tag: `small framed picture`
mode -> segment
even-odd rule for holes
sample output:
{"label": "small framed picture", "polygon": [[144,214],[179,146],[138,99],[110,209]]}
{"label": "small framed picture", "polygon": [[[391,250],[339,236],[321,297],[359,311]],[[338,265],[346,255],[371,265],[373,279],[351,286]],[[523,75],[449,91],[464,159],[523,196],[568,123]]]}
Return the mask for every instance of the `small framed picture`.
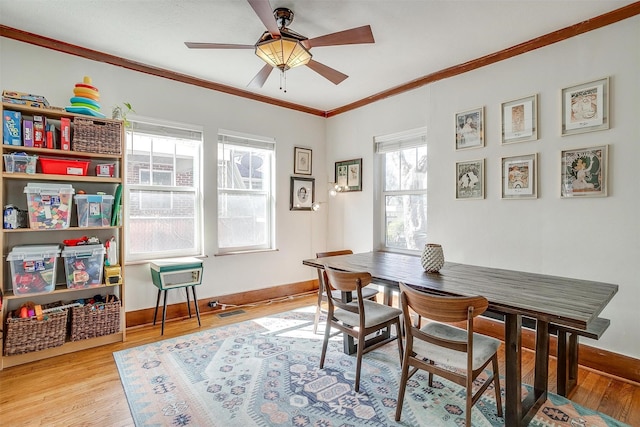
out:
{"label": "small framed picture", "polygon": [[602,197],[607,196],[607,167],[608,145],[602,145],[593,147],[561,151],[561,197],[565,198],[574,197]]}
{"label": "small framed picture", "polygon": [[315,196],[315,179],[311,178],[293,177],[292,175],[290,182],[290,210],[312,210]]}
{"label": "small framed picture", "polygon": [[502,158],[502,198],[505,199],[537,198],[537,153],[528,155],[508,157]]}
{"label": "small framed picture", "polygon": [[312,175],[312,150],[310,149],[298,147],[294,147],[294,174],[307,175]]}
{"label": "small framed picture", "polygon": [[475,109],[455,114],[456,136],[456,150],[472,148],[484,147],[484,107],[480,107]]}
{"label": "small framed picture", "polygon": [[358,191],[362,191],[362,158],[357,159],[335,162],[335,184],[339,187],[341,192]]}
{"label": "small framed picture", "polygon": [[456,187],[456,199],[484,199],[485,189],[485,185],[484,166],[485,160],[481,159],[456,163],[456,178],[457,182]]}
{"label": "small framed picture", "polygon": [[537,130],[537,94],[528,97],[503,103],[501,105],[502,137],[502,144],[508,144],[536,140],[538,139]]}
{"label": "small framed picture", "polygon": [[594,131],[609,129],[609,78],[607,77],[602,79],[562,89],[561,95],[562,99],[562,127],[561,132],[562,136]]}

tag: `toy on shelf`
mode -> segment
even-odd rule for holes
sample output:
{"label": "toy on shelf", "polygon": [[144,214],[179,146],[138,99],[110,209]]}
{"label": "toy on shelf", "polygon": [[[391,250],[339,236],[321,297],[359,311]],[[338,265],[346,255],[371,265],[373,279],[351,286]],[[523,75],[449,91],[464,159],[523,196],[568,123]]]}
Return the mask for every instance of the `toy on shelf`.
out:
{"label": "toy on shelf", "polygon": [[85,76],[82,83],[77,83],[73,90],[74,96],[70,98],[71,106],[64,108],[69,112],[89,115],[102,118],[107,117],[99,111],[101,107],[99,102],[100,98],[99,90],[93,86],[91,77]]}

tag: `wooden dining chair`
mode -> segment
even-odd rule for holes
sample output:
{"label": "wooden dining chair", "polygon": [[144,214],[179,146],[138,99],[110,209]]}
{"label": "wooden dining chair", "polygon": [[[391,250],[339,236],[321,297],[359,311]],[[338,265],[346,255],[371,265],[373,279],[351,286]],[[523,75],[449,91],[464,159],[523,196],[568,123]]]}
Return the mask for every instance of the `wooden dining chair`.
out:
{"label": "wooden dining chair", "polygon": [[[335,328],[357,340],[356,363],[355,392],[359,392],[361,365],[364,354],[396,339],[397,339],[400,362],[403,356],[403,347],[400,329],[400,317],[403,312],[399,309],[363,298],[363,291],[366,286],[371,283],[371,275],[367,272],[343,272],[325,265],[324,272],[324,282],[327,295],[328,311],[320,363],[320,368],[323,369],[329,339],[331,334],[331,328]],[[390,336],[378,335],[369,345],[365,341],[366,336],[389,327],[394,324],[396,328],[396,336]],[[349,297],[353,292],[358,297],[350,302]],[[339,291],[340,295],[336,295],[333,289]]]}
{"label": "wooden dining chair", "polygon": [[[471,409],[480,397],[493,382],[495,391],[498,417],[503,415],[501,397],[497,351],[500,345],[500,340],[473,332],[474,318],[483,313],[488,307],[488,300],[482,296],[464,297],[438,296],[419,291],[400,283],[401,303],[405,321],[405,347],[395,420],[400,421],[405,391],[409,378],[420,369],[428,372],[428,386],[432,387],[434,374],[452,381],[466,388],[466,425],[471,426]],[[492,363],[492,374],[477,391],[473,394],[473,382],[489,363]],[[414,326],[409,315],[410,309],[426,320],[426,324],[421,328]],[[461,329],[448,324],[462,321],[467,321],[467,330]]]}
{"label": "wooden dining chair", "polygon": [[[314,327],[313,331],[316,335],[320,317],[320,314],[324,311],[322,307],[323,303],[327,301],[327,295],[325,290],[323,269],[317,269],[318,275],[318,281],[319,285],[318,290],[318,298],[314,321]],[[352,250],[340,250],[316,253],[316,258],[322,258],[334,256],[353,254]],[[379,290],[372,287],[363,288],[363,298],[374,300],[379,292]],[[335,292],[335,296],[339,298],[341,297],[340,291],[332,290],[332,292]],[[355,300],[358,296],[352,291],[352,299]]]}

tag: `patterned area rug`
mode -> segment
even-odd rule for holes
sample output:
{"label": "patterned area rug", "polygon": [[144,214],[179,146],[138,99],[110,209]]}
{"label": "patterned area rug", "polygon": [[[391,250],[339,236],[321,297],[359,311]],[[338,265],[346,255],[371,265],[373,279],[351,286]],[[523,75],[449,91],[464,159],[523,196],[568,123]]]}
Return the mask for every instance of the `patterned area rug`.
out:
{"label": "patterned area rug", "polygon": [[[312,332],[314,307],[312,307],[174,338],[114,353],[115,358],[134,421],[137,426],[312,426],[317,427],[344,426],[464,426],[465,389],[435,376],[433,388],[427,387],[427,377],[419,372],[412,377],[407,389],[401,422],[394,422],[400,368],[396,344],[392,343],[364,355],[360,393],[353,392],[355,357],[343,354],[341,336],[332,338],[323,371],[318,368],[323,336]],[[579,406],[557,395],[551,395],[529,426],[616,427],[625,425],[607,416]],[[491,386],[472,410],[472,426],[504,426],[504,420],[496,415],[494,392]]]}

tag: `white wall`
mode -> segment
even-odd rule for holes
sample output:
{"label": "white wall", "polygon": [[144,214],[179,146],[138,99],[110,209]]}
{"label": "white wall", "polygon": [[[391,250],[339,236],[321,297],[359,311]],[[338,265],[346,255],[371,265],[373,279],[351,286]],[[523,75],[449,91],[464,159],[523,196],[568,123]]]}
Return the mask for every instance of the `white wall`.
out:
{"label": "white wall", "polygon": [[[640,16],[494,65],[402,94],[327,120],[59,53],[0,37],[0,88],[42,94],[54,105],[66,106],[74,84],[89,74],[101,92],[104,111],[123,101],[131,102],[140,115],[205,126],[205,164],[214,164],[217,128],[221,128],[274,137],[277,141],[277,231],[278,252],[212,257],[214,215],[210,215],[205,231],[206,253],[204,283],[198,291],[201,299],[312,279],[316,273],[299,262],[321,250],[347,247],[359,252],[373,249],[373,137],[424,126],[428,126],[429,152],[429,241],[443,243],[447,260],[618,283],[620,291],[602,314],[613,322],[602,340],[590,344],[640,359],[640,337],[635,327],[640,297],[637,262],[640,258],[639,189],[634,163],[640,156],[640,84]],[[560,88],[604,77],[611,76],[611,130],[560,138]],[[559,152],[564,148],[583,147],[609,143],[609,197],[566,201],[559,198]],[[539,93],[539,141],[500,146],[499,103]],[[539,198],[535,200],[500,200],[500,157],[538,152],[539,156]],[[312,147],[317,200],[326,202],[317,213],[289,211],[289,177],[293,169],[293,146]],[[453,113],[480,106],[486,106],[486,148],[461,152],[454,151]],[[455,201],[454,162],[485,157],[486,163],[487,197],[482,201]],[[327,198],[325,183],[333,180],[335,161],[363,157],[363,190]],[[126,267],[128,311],[155,306],[155,289],[150,282],[148,264]],[[205,212],[216,212],[214,168],[209,168],[205,176]],[[179,301],[177,293],[169,296],[170,303]],[[279,128],[274,122],[288,123]]]}
{"label": "white wall", "polygon": [[[640,359],[640,334],[635,325],[639,321],[640,288],[638,261],[640,257],[640,187],[636,164],[640,155],[640,16],[489,66],[423,87],[329,119],[327,126],[327,168],[331,169],[334,161],[363,156],[364,170],[364,192],[340,194],[330,208],[328,249],[351,247],[359,251],[370,250],[376,246],[371,238],[373,227],[370,211],[373,207],[373,137],[424,126],[428,127],[428,240],[443,244],[446,259],[452,261],[614,283],[619,285],[619,292],[601,315],[611,319],[611,327],[600,341],[584,340],[592,345]],[[609,143],[609,196],[605,198],[561,199],[559,195],[560,150],[585,147]],[[560,93],[562,88],[605,77],[610,76],[610,130],[560,137],[561,114]],[[501,146],[500,141],[500,103],[535,94],[539,95],[539,141]],[[501,157],[538,153],[539,169],[538,198],[534,200],[501,200]],[[455,200],[455,162],[486,158],[486,198],[480,202]],[[485,105],[486,148],[455,151],[454,113]]]}
{"label": "white wall", "polygon": [[[293,171],[293,146],[307,147],[313,149],[313,172],[318,182],[327,183],[324,173],[325,118],[318,117],[172,81],[60,53],[0,37],[0,88],[44,95],[53,106],[68,106],[74,85],[87,75],[92,77],[94,85],[100,90],[102,111],[110,116],[111,106],[130,101],[138,115],[177,122],[204,126],[205,253],[209,256],[204,262],[203,285],[198,288],[198,297],[202,299],[302,281],[314,278],[315,272],[301,264],[301,259],[315,257],[315,252],[324,248],[324,229],[326,222],[321,215],[315,215],[307,211],[289,211],[289,178]],[[277,202],[277,251],[260,253],[215,257],[212,249],[216,238],[213,229],[217,204],[215,187],[217,146],[217,132],[219,128],[276,138]],[[126,266],[126,310],[131,311],[156,306],[156,289],[151,283],[148,264]],[[185,300],[183,293],[168,293],[169,304]]]}

